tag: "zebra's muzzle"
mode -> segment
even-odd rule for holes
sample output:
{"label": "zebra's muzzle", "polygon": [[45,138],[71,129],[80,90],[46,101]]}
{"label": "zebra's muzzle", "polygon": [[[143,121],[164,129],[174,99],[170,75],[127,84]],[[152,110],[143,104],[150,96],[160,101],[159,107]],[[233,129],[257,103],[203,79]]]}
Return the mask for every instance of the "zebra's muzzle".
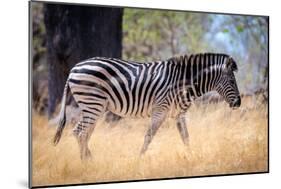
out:
{"label": "zebra's muzzle", "polygon": [[230,107],[234,109],[236,109],[240,107],[241,103],[241,98],[240,97],[236,97],[238,98],[234,99],[232,103],[230,103]]}

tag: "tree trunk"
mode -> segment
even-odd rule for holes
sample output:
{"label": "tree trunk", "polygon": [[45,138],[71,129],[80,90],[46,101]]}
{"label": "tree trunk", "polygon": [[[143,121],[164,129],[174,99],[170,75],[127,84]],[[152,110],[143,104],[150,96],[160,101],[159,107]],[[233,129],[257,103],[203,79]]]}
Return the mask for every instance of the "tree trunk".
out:
{"label": "tree trunk", "polygon": [[90,6],[64,5],[50,4],[45,4],[44,9],[44,20],[46,28],[47,46],[48,74],[48,87],[49,91],[48,110],[48,115],[50,119],[57,105],[60,101],[62,97],[64,86],[70,70],[74,65],[80,61],[91,57],[100,56],[121,58],[122,46],[122,21],[123,9],[119,8],[96,7]]}

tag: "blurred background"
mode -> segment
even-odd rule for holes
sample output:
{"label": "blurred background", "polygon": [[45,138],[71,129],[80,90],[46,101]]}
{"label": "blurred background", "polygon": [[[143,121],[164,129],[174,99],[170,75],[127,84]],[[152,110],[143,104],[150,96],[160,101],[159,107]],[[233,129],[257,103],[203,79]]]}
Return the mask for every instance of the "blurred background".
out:
{"label": "blurred background", "polygon": [[129,60],[141,61],[164,60],[176,55],[205,52],[225,53],[233,56],[238,64],[239,71],[236,75],[238,84],[241,94],[246,95],[252,95],[258,93],[263,93],[267,101],[268,79],[268,18],[260,16],[246,16],[175,11],[126,8],[92,7],[67,5],[45,4],[38,2],[32,2],[31,12],[32,20],[32,41],[33,93],[33,109],[41,114],[47,114],[51,117],[61,99],[64,84],[68,75],[69,70],[79,61],[96,56],[114,57]]}

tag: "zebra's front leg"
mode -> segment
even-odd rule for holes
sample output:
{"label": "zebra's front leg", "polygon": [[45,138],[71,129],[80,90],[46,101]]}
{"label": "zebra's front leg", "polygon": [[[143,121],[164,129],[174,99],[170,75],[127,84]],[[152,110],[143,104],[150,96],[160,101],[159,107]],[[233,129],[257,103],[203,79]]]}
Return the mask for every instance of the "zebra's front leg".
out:
{"label": "zebra's front leg", "polygon": [[189,135],[186,125],[186,116],[185,112],[181,113],[180,113],[177,118],[177,127],[183,142],[187,147],[189,144]]}
{"label": "zebra's front leg", "polygon": [[157,131],[161,125],[164,121],[166,117],[166,111],[164,112],[159,112],[155,111],[152,115],[152,122],[146,133],[144,140],[144,143],[141,150],[141,155],[145,153],[148,147],[148,146],[151,142]]}

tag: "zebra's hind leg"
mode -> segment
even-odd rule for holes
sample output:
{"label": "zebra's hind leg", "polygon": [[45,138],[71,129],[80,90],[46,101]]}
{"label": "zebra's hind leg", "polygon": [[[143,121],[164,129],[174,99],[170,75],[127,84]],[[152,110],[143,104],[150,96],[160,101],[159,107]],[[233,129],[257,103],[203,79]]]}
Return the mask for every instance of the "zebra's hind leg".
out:
{"label": "zebra's hind leg", "polygon": [[[91,158],[91,153],[89,149],[88,144],[90,138],[94,130],[97,120],[101,117],[104,112],[104,107],[99,108],[101,109],[96,108],[90,109],[91,108],[83,109],[82,111],[82,115],[79,122],[78,123],[74,129],[73,132],[77,139],[79,145],[80,151],[80,157],[82,160],[86,160]],[[95,111],[92,110],[95,109]]]}
{"label": "zebra's hind leg", "polygon": [[148,147],[148,146],[151,142],[157,131],[161,125],[164,121],[166,117],[166,111],[160,111],[154,110],[152,114],[152,122],[146,133],[144,140],[144,143],[141,150],[141,155],[145,153]]}
{"label": "zebra's hind leg", "polygon": [[186,117],[185,113],[180,113],[177,118],[177,127],[181,137],[184,144],[188,146],[189,142],[189,135],[186,125],[186,120],[185,115]]}

